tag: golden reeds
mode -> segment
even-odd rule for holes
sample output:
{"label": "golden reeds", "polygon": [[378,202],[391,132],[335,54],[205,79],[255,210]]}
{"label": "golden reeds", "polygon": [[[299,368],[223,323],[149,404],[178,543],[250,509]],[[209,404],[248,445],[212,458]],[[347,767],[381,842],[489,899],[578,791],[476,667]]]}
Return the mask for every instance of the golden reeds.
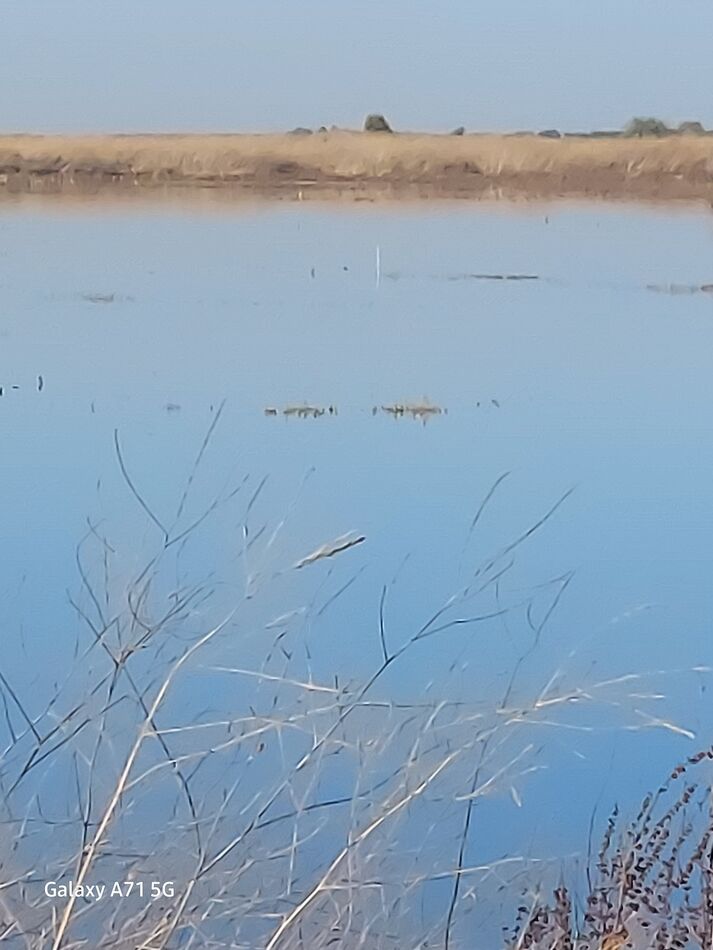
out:
{"label": "golden reeds", "polygon": [[204,185],[233,183],[250,184],[261,192],[288,182],[304,196],[324,185],[372,182],[443,184],[460,194],[500,183],[539,193],[550,178],[560,191],[607,193],[642,189],[642,184],[664,196],[708,197],[713,185],[713,136],[670,136],[659,138],[599,138],[575,136],[551,139],[533,135],[514,136],[482,134],[455,136],[419,134],[382,135],[334,131],[301,136],[285,134],[54,135],[0,135],[0,187],[20,178],[55,178],[66,188],[92,178],[106,184],[128,180],[140,184],[174,183]]}

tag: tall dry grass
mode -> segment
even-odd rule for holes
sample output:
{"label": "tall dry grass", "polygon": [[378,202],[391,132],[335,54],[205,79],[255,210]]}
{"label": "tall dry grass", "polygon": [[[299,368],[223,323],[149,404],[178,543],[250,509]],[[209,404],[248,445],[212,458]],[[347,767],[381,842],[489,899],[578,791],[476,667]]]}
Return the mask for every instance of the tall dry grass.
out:
{"label": "tall dry grass", "polygon": [[[610,816],[596,855],[592,856],[588,871],[588,892],[580,896],[564,883],[555,890],[552,901],[545,900],[533,889],[523,895],[511,941],[506,942],[509,950],[690,950],[705,950],[713,944],[713,788],[711,784],[713,746],[688,757],[675,767],[657,791],[644,797],[637,815],[627,823],[616,807]],[[702,776],[696,776],[696,770],[703,770]]]}
{"label": "tall dry grass", "polygon": [[139,175],[154,175],[169,171],[185,180],[204,175],[251,175],[296,162],[295,174],[314,173],[330,178],[429,178],[449,170],[477,171],[488,177],[546,173],[556,175],[575,171],[590,174],[621,172],[629,176],[651,174],[713,177],[713,136],[674,136],[659,138],[567,138],[552,140],[536,136],[466,135],[461,137],[418,134],[368,134],[339,131],[305,136],[232,134],[218,135],[108,135],[104,136],[30,135],[0,135],[0,166],[19,158],[31,162],[59,159],[85,166],[108,164],[127,165]]}
{"label": "tall dry grass", "polygon": [[[140,563],[131,544],[122,547],[94,520],[77,550],[77,589],[70,598],[80,623],[78,637],[48,694],[11,682],[1,668],[0,941],[24,950],[228,948],[273,949],[474,947],[469,911],[542,867],[535,856],[514,852],[493,863],[473,862],[473,844],[494,798],[518,799],[541,763],[542,729],[577,728],[600,713],[629,730],[641,728],[642,676],[574,681],[563,669],[522,678],[572,578],[568,573],[528,592],[506,585],[520,552],[558,517],[566,494],[491,555],[477,549],[481,528],[504,488],[504,476],[488,492],[470,524],[464,554],[471,552],[464,579],[416,625],[404,626],[390,607],[398,579],[387,580],[373,610],[372,640],[359,645],[365,668],[344,667],[334,643],[350,632],[331,620],[333,610],[360,573],[330,583],[334,558],[361,557],[369,545],[319,544],[296,559],[285,554],[286,517],[271,525],[260,512],[266,481],[241,478],[201,507],[195,504],[197,477],[207,458],[218,412],[170,515],[158,513],[133,476],[131,460],[117,433],[114,447],[126,494],[139,508],[150,549]],[[453,698],[452,678],[469,650],[476,660],[486,634],[503,637],[503,624],[524,626],[522,651],[498,702],[483,702],[477,681],[468,697]],[[237,522],[240,576],[221,580],[210,563],[201,578],[190,575],[185,566],[209,559],[216,525]],[[72,894],[56,898],[43,891],[47,881],[80,885],[119,882],[161,886],[158,896],[137,892],[96,902]],[[431,689],[405,695],[400,671],[418,663],[419,651],[438,642],[443,676],[430,661]],[[534,906],[516,946],[568,946],[531,942]],[[662,852],[654,842],[646,853],[655,865]],[[295,599],[286,612],[282,584]],[[300,587],[313,571],[315,591]]]}

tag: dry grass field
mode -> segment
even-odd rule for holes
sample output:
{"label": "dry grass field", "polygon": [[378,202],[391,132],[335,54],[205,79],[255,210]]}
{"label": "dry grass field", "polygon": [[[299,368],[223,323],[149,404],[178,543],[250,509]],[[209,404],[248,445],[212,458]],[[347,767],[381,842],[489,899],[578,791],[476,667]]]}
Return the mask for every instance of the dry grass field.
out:
{"label": "dry grass field", "polygon": [[556,140],[535,135],[485,135],[371,134],[333,131],[313,134],[135,135],[80,136],[0,135],[0,189],[6,192],[48,191],[169,186],[231,187],[234,191],[289,198],[338,195],[364,198],[399,195],[469,197],[588,197],[709,200],[713,197],[713,136],[674,135],[657,138],[568,136]]}

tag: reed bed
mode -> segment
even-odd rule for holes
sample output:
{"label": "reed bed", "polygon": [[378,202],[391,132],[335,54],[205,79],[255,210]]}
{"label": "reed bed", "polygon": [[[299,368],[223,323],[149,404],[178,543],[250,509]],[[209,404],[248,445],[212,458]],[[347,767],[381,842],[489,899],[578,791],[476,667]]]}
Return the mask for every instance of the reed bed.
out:
{"label": "reed bed", "polygon": [[344,190],[356,185],[428,186],[462,196],[477,196],[500,186],[536,196],[549,190],[558,193],[710,198],[713,179],[713,136],[674,135],[657,138],[620,137],[610,138],[567,137],[555,140],[533,135],[516,136],[477,134],[458,136],[415,134],[376,134],[336,131],[307,135],[274,134],[174,135],[0,135],[0,180],[9,188],[16,179],[17,188],[30,189],[29,179],[39,188],[39,179],[67,188],[98,180],[107,185],[121,181],[151,185],[171,183],[200,185],[241,184],[263,193],[288,188],[304,197],[340,184]]}

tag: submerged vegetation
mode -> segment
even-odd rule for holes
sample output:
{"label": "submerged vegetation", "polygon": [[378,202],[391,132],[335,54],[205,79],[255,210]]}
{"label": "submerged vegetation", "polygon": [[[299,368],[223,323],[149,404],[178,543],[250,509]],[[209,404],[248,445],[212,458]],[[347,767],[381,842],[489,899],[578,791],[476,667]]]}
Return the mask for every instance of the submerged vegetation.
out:
{"label": "submerged vegetation", "polygon": [[[424,400],[420,402],[401,402],[373,407],[371,411],[374,417],[380,412],[394,418],[398,418],[406,416],[415,419],[425,420],[438,415],[447,414],[448,410]],[[289,405],[280,410],[273,406],[266,407],[263,411],[266,416],[276,417],[280,415],[302,419],[316,419],[326,415],[333,416],[339,415],[337,407],[331,404],[327,408],[306,403],[297,405]],[[498,405],[494,399],[493,404]]]}
{"label": "submerged vegetation", "polygon": [[[383,405],[380,407],[382,412],[395,418],[406,416],[416,419],[421,419],[425,421],[428,418],[448,412],[441,407],[424,401],[420,403],[397,403],[389,405]],[[372,411],[375,415],[378,411],[378,407],[374,407]]]}
{"label": "submerged vegetation", "polygon": [[337,414],[337,408],[331,404],[327,407],[311,405],[306,403],[298,405],[289,405],[280,410],[274,407],[269,406],[264,409],[264,414],[268,416],[275,416],[281,414],[287,417],[308,418],[318,418],[326,414],[332,416]]}

